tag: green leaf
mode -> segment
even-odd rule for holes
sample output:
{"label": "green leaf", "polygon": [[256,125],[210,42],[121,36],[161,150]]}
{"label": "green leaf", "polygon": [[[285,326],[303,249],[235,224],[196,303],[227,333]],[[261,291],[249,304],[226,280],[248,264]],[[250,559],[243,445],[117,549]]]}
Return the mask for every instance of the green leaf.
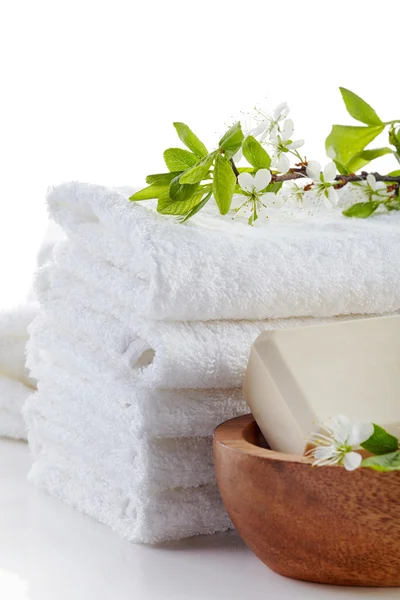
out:
{"label": "green leaf", "polygon": [[248,172],[254,174],[256,170],[252,167],[238,167],[237,169],[239,173]]}
{"label": "green leaf", "polygon": [[216,153],[217,152],[213,152],[204,157],[193,167],[188,170],[182,174],[179,181],[182,183],[191,184],[199,182],[207,177],[209,173],[209,170],[213,163]]}
{"label": "green leaf", "polygon": [[347,164],[347,168],[348,168],[350,172],[354,172],[362,168],[374,159],[393,152],[391,148],[386,147],[374,149],[365,150],[353,156]]}
{"label": "green leaf", "polygon": [[333,125],[330,133],[326,139],[325,145],[327,150],[332,147],[336,154],[335,160],[345,166],[351,160],[353,156],[363,151],[365,147],[383,131],[385,125],[370,127],[365,127]]}
{"label": "green leaf", "polygon": [[383,455],[389,453],[396,452],[399,448],[399,441],[397,438],[386,431],[381,427],[375,424],[374,425],[374,431],[371,437],[363,443],[360,446],[372,454],[377,455]]}
{"label": "green leaf", "polygon": [[197,163],[198,159],[196,155],[184,149],[178,148],[170,148],[164,151],[164,158],[167,168],[172,172],[181,172],[193,166]]}
{"label": "green leaf", "polygon": [[349,209],[344,210],[342,214],[347,217],[366,218],[373,214],[379,206],[380,202],[376,201],[370,201],[368,202],[363,202],[357,203],[348,208]]}
{"label": "green leaf", "polygon": [[278,193],[282,187],[283,186],[283,182],[273,182],[268,185],[265,190],[265,193],[268,192]]}
{"label": "green leaf", "polygon": [[226,158],[231,158],[241,147],[244,137],[241,127],[240,122],[236,122],[224,135],[219,142],[219,148],[224,149]]}
{"label": "green leaf", "polygon": [[171,182],[169,189],[169,195],[172,200],[184,202],[192,197],[198,189],[199,185],[198,183],[194,184],[181,184],[179,180],[181,176],[177,175]]}
{"label": "green leaf", "polygon": [[355,119],[368,125],[380,125],[383,123],[372,107],[360,97],[346,88],[341,87],[339,88],[346,106],[347,110],[351,116]]}
{"label": "green leaf", "polygon": [[181,141],[198,157],[201,158],[208,154],[207,148],[205,146],[186,124],[179,122],[174,122],[173,124]]}
{"label": "green leaf", "polygon": [[198,204],[202,196],[203,191],[194,194],[190,197],[186,199],[182,200],[178,200],[171,198],[168,191],[158,198],[157,211],[162,214],[171,215],[186,215],[192,208]]}
{"label": "green leaf", "polygon": [[156,174],[152,174],[147,176],[146,178],[146,182],[150,185],[156,185],[161,186],[165,185],[169,186],[169,185],[173,178],[182,173],[180,172],[169,172],[171,173]]}
{"label": "green leaf", "polygon": [[396,177],[400,176],[400,170],[396,170],[391,172],[387,175],[394,177]]}
{"label": "green leaf", "polygon": [[215,199],[221,214],[227,214],[230,208],[236,183],[236,178],[233,172],[231,163],[227,158],[220,154],[218,154],[215,161],[213,185],[213,191]]}
{"label": "green leaf", "polygon": [[191,209],[188,213],[179,223],[183,223],[192,217],[197,213],[206,205],[210,198],[213,192],[209,192],[198,204]]}
{"label": "green leaf", "polygon": [[267,152],[257,140],[252,136],[248,136],[244,141],[242,146],[243,154],[247,160],[251,165],[257,169],[265,168],[269,169],[271,165],[271,159]]}
{"label": "green leaf", "polygon": [[362,461],[361,466],[371,468],[377,471],[386,472],[395,471],[400,470],[400,451],[396,451],[384,455],[368,457]]}
{"label": "green leaf", "polygon": [[168,186],[162,186],[151,185],[133,194],[128,200],[135,201],[139,201],[158,198],[164,193],[168,190]]}

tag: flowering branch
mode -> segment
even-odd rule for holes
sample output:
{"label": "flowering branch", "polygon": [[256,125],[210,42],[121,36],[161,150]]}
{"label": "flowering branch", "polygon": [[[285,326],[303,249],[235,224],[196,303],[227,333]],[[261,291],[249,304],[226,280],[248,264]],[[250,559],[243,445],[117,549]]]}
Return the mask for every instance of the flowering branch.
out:
{"label": "flowering branch", "polygon": [[[389,471],[400,470],[400,451],[398,438],[392,435],[379,426],[369,422],[352,423],[345,415],[338,415],[326,423],[320,423],[318,431],[311,433],[308,440],[312,447],[305,454],[313,458],[313,466],[342,465],[350,472],[360,467],[368,467],[378,471]],[[368,453],[368,457],[364,458],[360,452],[361,448]]]}
{"label": "flowering branch", "polygon": [[[181,122],[174,123],[177,134],[187,149],[169,148],[164,153],[164,159],[169,172],[149,175],[146,179],[148,186],[131,196],[130,201],[157,199],[157,211],[163,214],[180,216],[182,222],[194,216],[213,197],[221,214],[225,215],[230,211],[234,195],[244,199],[236,211],[250,209],[249,224],[253,225],[262,210],[270,206],[279,207],[285,202],[293,200],[302,202],[306,192],[311,192],[319,203],[329,208],[338,204],[339,200],[338,190],[347,185],[359,187],[365,199],[343,210],[344,216],[364,218],[369,217],[381,206],[387,211],[400,210],[400,170],[383,175],[377,173],[357,172],[374,159],[390,153],[400,162],[400,120],[382,121],[373,108],[353,92],[340,88],[347,110],[363,127],[334,125],[326,141],[326,151],[331,160],[324,168],[316,161],[307,161],[300,152],[305,140],[294,138],[294,122],[288,117],[289,109],[286,103],[280,104],[271,114],[257,109],[250,123],[235,122],[221,138],[216,149],[210,152],[188,126]],[[389,147],[365,149],[385,128],[389,128]],[[292,184],[292,188],[284,187],[285,193],[279,194],[282,187],[289,181],[304,179],[305,185]],[[246,159],[247,166],[239,166],[242,158]],[[295,160],[295,166],[290,165]]]}

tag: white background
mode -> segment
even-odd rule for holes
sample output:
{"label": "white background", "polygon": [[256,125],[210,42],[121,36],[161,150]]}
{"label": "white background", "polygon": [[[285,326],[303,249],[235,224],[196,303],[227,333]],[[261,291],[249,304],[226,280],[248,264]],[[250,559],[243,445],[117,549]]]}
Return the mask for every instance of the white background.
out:
{"label": "white background", "polygon": [[[272,107],[283,99],[289,103],[296,126],[296,137],[306,137],[306,156],[324,161],[324,140],[333,122],[349,123],[337,87],[348,87],[369,101],[384,120],[400,118],[398,45],[400,4],[397,0],[323,2],[314,0],[277,2],[221,0],[181,1],[59,0],[1,0],[0,5],[0,169],[2,184],[0,208],[0,307],[20,301],[29,285],[37,246],[46,227],[45,192],[49,185],[72,179],[109,184],[142,185],[145,174],[163,169],[162,150],[178,144],[171,121],[185,121],[210,146],[241,111],[251,110],[256,102]],[[376,166],[383,170],[392,163],[384,156]]]}

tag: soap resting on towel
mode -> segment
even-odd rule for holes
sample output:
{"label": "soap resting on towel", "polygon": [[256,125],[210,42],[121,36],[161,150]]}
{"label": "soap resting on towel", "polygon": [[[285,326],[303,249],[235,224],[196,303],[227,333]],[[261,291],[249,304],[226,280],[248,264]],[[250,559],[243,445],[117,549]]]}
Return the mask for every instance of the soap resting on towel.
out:
{"label": "soap resting on towel", "polygon": [[400,220],[399,214],[376,215],[371,219],[349,219],[335,212],[331,215],[300,220],[277,219],[266,226],[252,227],[219,218],[197,215],[193,222],[181,226],[172,217],[163,217],[143,205],[128,202],[125,195],[101,186],[73,182],[60,185],[50,190],[48,197],[49,213],[72,239],[92,256],[94,273],[97,267],[109,275],[104,280],[114,281],[114,293],[121,299],[128,289],[131,308],[144,318],[174,320],[255,319],[298,317],[324,317],[349,314],[370,314],[397,311],[400,307],[400,248],[398,243]]}

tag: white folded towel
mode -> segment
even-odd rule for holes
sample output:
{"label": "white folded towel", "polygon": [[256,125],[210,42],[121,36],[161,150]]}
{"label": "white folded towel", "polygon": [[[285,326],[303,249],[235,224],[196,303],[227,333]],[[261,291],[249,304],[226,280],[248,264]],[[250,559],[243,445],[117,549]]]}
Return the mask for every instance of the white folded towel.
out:
{"label": "white folded towel", "polygon": [[208,534],[229,529],[232,524],[223,506],[215,485],[208,485],[195,488],[176,489],[149,495],[139,500],[128,495],[114,483],[86,466],[84,462],[71,463],[69,450],[65,448],[62,454],[58,449],[48,447],[41,450],[40,459],[34,455],[34,462],[28,477],[30,481],[43,488],[59,499],[107,525],[124,537],[132,541],[151,543],[188,537],[199,534]]}
{"label": "white folded towel", "polygon": [[0,374],[0,435],[3,436],[16,439],[26,439],[26,426],[22,417],[21,411],[25,402],[32,393],[32,389],[21,382],[9,377]]}
{"label": "white folded towel", "polygon": [[28,430],[28,441],[35,456],[39,458],[44,447],[50,446],[68,448],[69,459],[73,465],[83,456],[88,464],[95,466],[100,473],[116,482],[120,488],[133,497],[141,498],[170,488],[185,487],[193,487],[216,482],[212,457],[212,445],[211,438],[154,438],[133,436],[119,423],[105,420],[95,413],[78,414],[68,413],[66,405],[63,415],[63,423],[48,419],[34,407],[36,398],[41,403],[39,390],[32,399],[32,404],[23,410]]}
{"label": "white folded towel", "polygon": [[0,312],[0,436],[4,436],[19,439],[26,439],[26,429],[21,413],[21,409],[24,402],[32,392],[34,382],[25,366],[25,349],[28,339],[28,326],[38,313],[38,304],[31,302],[9,310]]}
{"label": "white folded towel", "polygon": [[[100,186],[73,182],[54,187],[48,194],[49,212],[70,237],[89,252],[93,260],[93,273],[98,267],[99,286],[108,286],[113,281],[113,291],[120,300],[125,298],[136,313],[146,318],[177,320],[240,319],[284,318],[301,316],[324,317],[347,314],[392,312],[400,309],[400,247],[398,243],[400,227],[400,214],[378,215],[371,219],[348,219],[339,214],[303,219],[277,218],[264,226],[250,227],[208,215],[206,211],[187,224],[179,225],[173,219],[156,214],[145,205],[131,204],[123,194]],[[119,271],[123,273],[124,283],[120,284]]]}
{"label": "white folded towel", "polygon": [[32,395],[26,404],[27,410],[31,407],[47,418],[57,423],[63,423],[65,411],[69,411],[77,419],[84,419],[96,414],[106,422],[112,421],[122,428],[127,428],[130,434],[139,438],[144,436],[159,437],[208,437],[221,422],[248,412],[248,408],[243,398],[241,389],[191,389],[179,390],[136,388],[122,380],[116,380],[111,384],[101,375],[93,379],[89,379],[71,369],[67,370],[55,362],[54,355],[47,362],[43,356],[34,361],[33,374],[39,380],[38,387],[41,393]]}
{"label": "white folded towel", "polygon": [[37,353],[46,353],[56,358],[59,364],[93,378],[100,376],[113,383],[115,378],[130,382],[132,386],[141,386],[169,388],[232,388],[241,386],[251,345],[262,331],[326,322],[333,319],[292,319],[261,321],[223,321],[183,323],[177,322],[149,322],[138,320],[136,328],[130,329],[112,317],[61,300],[49,304],[47,308],[51,316],[39,315],[29,328],[31,336],[29,358],[29,366],[34,372]]}
{"label": "white folded towel", "polygon": [[[102,377],[110,386],[117,378],[133,388],[147,386],[152,389],[159,387],[168,389],[187,388],[231,388],[241,386],[251,345],[262,331],[306,324],[308,321],[299,319],[265,322],[216,322],[191,324],[177,323],[143,324],[143,329],[139,330],[140,336],[135,336],[125,352],[120,354],[120,359],[111,362],[107,345],[80,338],[81,332],[68,330],[66,315],[60,314],[60,321],[40,314],[29,328],[31,339],[29,344],[28,365],[34,373],[36,357],[38,353],[45,357],[53,356],[57,362],[66,368],[79,372],[88,378]],[[97,319],[99,334],[106,334],[106,329],[100,325],[101,321]],[[97,316],[92,310],[92,317],[96,323]]]}

